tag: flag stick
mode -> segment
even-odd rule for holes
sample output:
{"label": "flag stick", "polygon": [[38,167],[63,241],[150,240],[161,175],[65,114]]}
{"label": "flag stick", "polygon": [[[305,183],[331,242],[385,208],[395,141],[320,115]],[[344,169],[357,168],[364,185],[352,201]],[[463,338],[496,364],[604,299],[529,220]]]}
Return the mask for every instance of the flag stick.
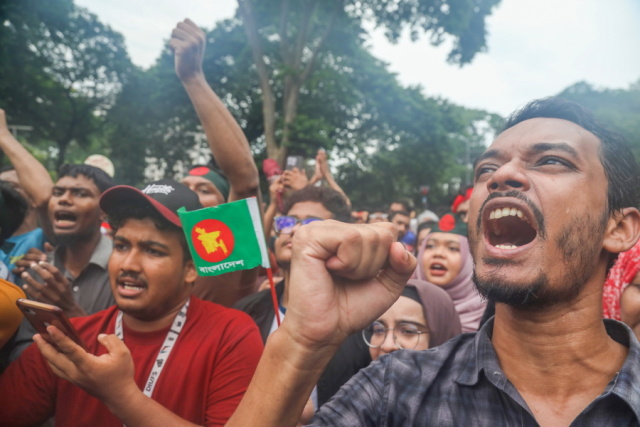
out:
{"label": "flag stick", "polygon": [[266,269],[271,291],[272,300],[278,327],[279,327],[281,323],[279,306],[275,288],[272,272],[271,267],[267,268]]}

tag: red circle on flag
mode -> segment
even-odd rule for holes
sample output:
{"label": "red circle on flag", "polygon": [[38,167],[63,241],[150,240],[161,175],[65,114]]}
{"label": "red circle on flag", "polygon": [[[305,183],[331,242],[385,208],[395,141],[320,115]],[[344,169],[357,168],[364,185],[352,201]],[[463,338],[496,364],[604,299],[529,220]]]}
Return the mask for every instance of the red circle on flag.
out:
{"label": "red circle on flag", "polygon": [[448,214],[447,214],[443,216],[439,222],[439,227],[443,232],[447,232],[453,230],[455,227],[455,219],[452,215]]}
{"label": "red circle on flag", "polygon": [[214,219],[206,219],[199,222],[192,228],[191,233],[192,243],[195,250],[200,257],[205,261],[215,263],[222,261],[230,256],[233,251],[235,242],[233,234],[229,227],[222,222]]}

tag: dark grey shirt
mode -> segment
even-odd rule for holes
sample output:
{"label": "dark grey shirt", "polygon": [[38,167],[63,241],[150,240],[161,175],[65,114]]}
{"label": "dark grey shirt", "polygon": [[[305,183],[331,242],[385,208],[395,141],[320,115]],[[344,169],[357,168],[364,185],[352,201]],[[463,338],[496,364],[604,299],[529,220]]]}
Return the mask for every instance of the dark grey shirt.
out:
{"label": "dark grey shirt", "polygon": [[[461,335],[436,348],[424,351],[401,350],[380,358],[351,379],[314,417],[312,426],[469,426],[538,426],[526,403],[501,370],[490,339],[493,326],[493,318],[477,332]],[[609,383],[603,393],[584,409],[571,426],[636,426],[640,424],[640,344],[631,330],[622,323],[606,319],[605,324],[608,333],[613,339],[629,348],[628,356],[622,368]]]}
{"label": "dark grey shirt", "polygon": [[82,271],[78,277],[74,277],[68,272],[64,268],[62,260],[62,251],[57,248],[53,251],[53,265],[60,270],[69,281],[75,298],[78,303],[89,315],[107,308],[115,304],[115,300],[111,291],[107,266],[111,254],[113,243],[107,236],[102,236],[92,255],[87,266]]}
{"label": "dark grey shirt", "polygon": [[[112,240],[102,235],[88,263],[78,277],[74,277],[64,269],[61,258],[62,251],[57,248],[50,255],[53,259],[53,263],[70,282],[75,299],[89,315],[107,308],[115,304],[115,300],[111,291],[107,266],[112,249]],[[13,346],[9,358],[11,362],[15,360],[27,346],[32,343],[32,337],[36,332],[29,322],[24,319],[13,339]]]}

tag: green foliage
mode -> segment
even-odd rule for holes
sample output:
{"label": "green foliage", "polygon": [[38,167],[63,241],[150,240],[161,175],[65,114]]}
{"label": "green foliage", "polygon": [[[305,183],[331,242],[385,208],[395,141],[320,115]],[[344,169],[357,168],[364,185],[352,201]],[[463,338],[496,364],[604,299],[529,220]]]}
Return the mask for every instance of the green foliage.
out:
{"label": "green foliage", "polygon": [[[5,109],[12,122],[33,126],[33,132],[29,134],[29,140],[39,147],[56,146],[48,151],[55,157],[55,166],[64,163],[69,147],[77,147],[81,151],[97,147],[104,115],[113,103],[114,98],[132,67],[125,48],[123,37],[98,21],[96,16],[81,8],[75,7],[71,0],[6,0],[0,8],[0,20],[3,24],[0,28],[0,106]],[[79,152],[71,158],[82,157]]]}
{"label": "green foliage", "polygon": [[623,135],[629,143],[637,159],[640,159],[640,119],[640,83],[640,79],[627,89],[615,89],[597,88],[586,82],[579,82],[563,90],[558,96],[580,103],[593,112],[600,121]]}

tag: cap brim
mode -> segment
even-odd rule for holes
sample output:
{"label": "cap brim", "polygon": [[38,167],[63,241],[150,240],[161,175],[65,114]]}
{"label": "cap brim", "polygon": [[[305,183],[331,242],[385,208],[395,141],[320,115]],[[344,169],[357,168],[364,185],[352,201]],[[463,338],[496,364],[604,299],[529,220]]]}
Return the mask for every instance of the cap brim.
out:
{"label": "cap brim", "polygon": [[116,207],[126,205],[131,202],[136,203],[145,202],[152,206],[158,213],[170,222],[178,227],[182,227],[180,220],[177,214],[151,197],[134,187],[123,185],[112,187],[103,193],[100,199],[100,208],[108,215]]}

